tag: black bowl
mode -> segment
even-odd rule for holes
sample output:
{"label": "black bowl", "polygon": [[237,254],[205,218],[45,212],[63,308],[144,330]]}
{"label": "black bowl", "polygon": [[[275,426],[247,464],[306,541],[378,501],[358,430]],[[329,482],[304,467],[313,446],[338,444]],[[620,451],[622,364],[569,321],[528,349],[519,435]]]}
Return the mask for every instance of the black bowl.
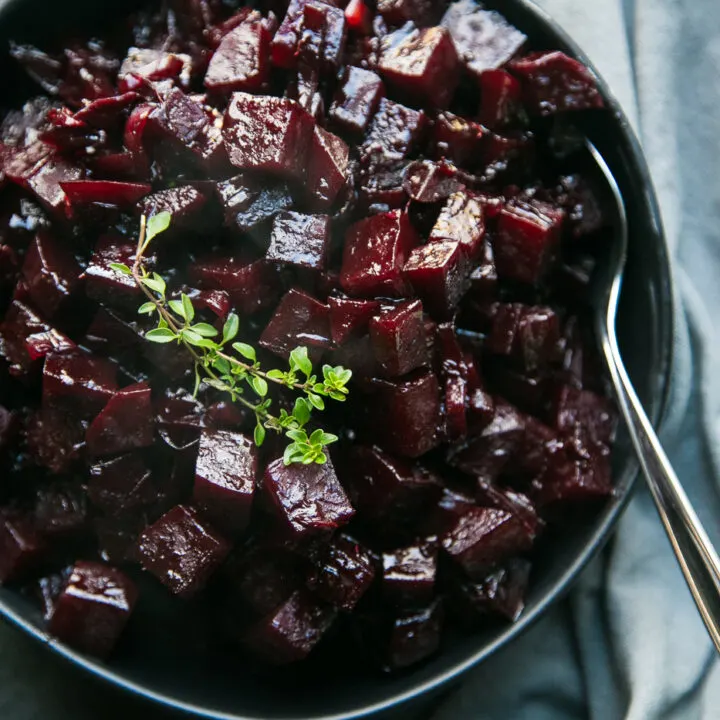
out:
{"label": "black bowl", "polygon": [[[115,685],[164,704],[211,718],[243,719],[274,718],[326,720],[354,718],[399,705],[446,684],[505,645],[541,616],[565,591],[608,536],[629,497],[637,468],[626,438],[621,436],[615,454],[616,493],[598,515],[548,542],[535,567],[526,611],[515,624],[448,640],[441,654],[418,668],[393,677],[383,677],[365,670],[349,657],[344,666],[307,664],[303,667],[263,674],[249,666],[231,665],[193,646],[187,616],[172,616],[158,607],[163,598],[150,596],[140,606],[133,627],[110,662],[103,663],[77,653],[46,635],[38,612],[15,591],[0,588],[0,614],[68,660]],[[604,155],[617,178],[627,204],[630,227],[630,252],[621,304],[619,333],[621,348],[636,389],[652,419],[659,420],[667,398],[672,350],[672,293],[669,261],[656,200],[645,161],[627,120],[606,86],[599,82],[610,111],[590,119],[584,129]],[[48,3],[44,0],[0,0],[0,47],[5,48],[10,39],[46,44],[68,33],[101,32],[128,11],[128,4],[78,0]],[[546,15],[528,0],[488,2],[529,35],[534,48],[560,48],[587,64],[588,60],[571,39]],[[3,103],[14,104],[33,90],[5,54],[0,61],[0,97]],[[164,615],[162,624],[154,621]]]}

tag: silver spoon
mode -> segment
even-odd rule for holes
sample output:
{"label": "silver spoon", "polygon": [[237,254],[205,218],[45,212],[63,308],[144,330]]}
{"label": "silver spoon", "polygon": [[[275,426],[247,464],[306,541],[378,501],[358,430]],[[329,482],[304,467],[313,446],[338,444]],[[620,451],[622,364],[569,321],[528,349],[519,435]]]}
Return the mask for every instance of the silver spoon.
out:
{"label": "silver spoon", "polygon": [[597,332],[622,414],[642,469],[664,526],[695,602],[716,648],[720,653],[720,559],[690,503],[635,392],[624,366],[617,343],[616,320],[620,292],[627,255],[628,237],[628,225],[624,202],[615,178],[602,156],[591,142],[587,140],[587,147],[604,178],[616,207],[615,242],[604,275],[599,278],[594,295]]}

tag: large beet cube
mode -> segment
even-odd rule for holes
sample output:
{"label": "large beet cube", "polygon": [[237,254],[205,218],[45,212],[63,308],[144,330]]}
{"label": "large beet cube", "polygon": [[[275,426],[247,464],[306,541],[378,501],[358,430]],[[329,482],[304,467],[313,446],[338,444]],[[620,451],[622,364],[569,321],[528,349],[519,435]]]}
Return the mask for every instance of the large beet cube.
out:
{"label": "large beet cube", "polygon": [[378,165],[382,166],[394,160],[404,159],[417,145],[421,140],[426,124],[426,115],[421,111],[415,110],[385,98],[381,98],[377,112],[374,116],[366,135],[366,139],[361,148],[361,157],[372,166]]}
{"label": "large beet cube", "polygon": [[320,61],[323,70],[335,72],[341,63],[346,41],[346,21],[344,12],[330,3],[322,0],[311,0],[303,7],[303,21],[304,31],[299,46],[299,55],[307,62],[311,56]]}
{"label": "large beet cube", "polygon": [[421,104],[425,104],[440,108],[446,107],[452,99],[459,77],[458,69],[459,61],[453,42],[448,31],[440,26],[413,31],[403,40],[385,50],[380,59],[379,70],[385,80],[403,96]]}
{"label": "large beet cube", "polygon": [[414,606],[423,605],[431,601],[434,595],[438,563],[438,550],[436,542],[426,542],[384,553],[382,557],[383,570],[382,581],[382,587],[384,595],[394,606]]}
{"label": "large beet cube", "polygon": [[312,359],[317,360],[331,346],[329,316],[328,306],[321,303],[301,291],[292,289],[284,296],[260,338],[260,345],[283,358],[287,359],[294,348],[298,346],[306,346]]}
{"label": "large beet cube", "polygon": [[90,466],[87,490],[88,498],[93,505],[107,515],[121,515],[133,510],[148,507],[157,499],[157,489],[152,485],[151,473],[138,453],[127,453],[108,460],[99,461]]}
{"label": "large beet cube", "polygon": [[406,213],[398,210],[369,217],[356,223],[347,231],[340,278],[341,287],[350,295],[370,297],[377,296],[402,297],[407,291],[407,286],[402,273],[407,257],[414,246],[418,244],[418,238]]}
{"label": "large beet cube", "polygon": [[553,427],[563,434],[570,434],[577,428],[581,428],[586,435],[594,442],[609,446],[614,437],[617,420],[617,413],[611,401],[588,390],[582,390],[566,385],[562,385],[556,391],[553,398],[551,413]]}
{"label": "large beet cube", "polygon": [[195,468],[195,477],[193,499],[218,529],[231,535],[241,532],[247,527],[254,493],[257,470],[257,453],[254,443],[242,434],[219,430],[205,430],[201,433],[198,455]]}
{"label": "large beet cube", "polygon": [[328,114],[334,125],[341,130],[357,136],[362,135],[367,129],[371,120],[377,109],[381,99],[385,93],[383,82],[377,74],[372,71],[350,66],[346,66],[342,81],[336,93]]}
{"label": "large beet cube", "polygon": [[241,24],[226,34],[210,60],[204,81],[205,86],[209,91],[225,93],[238,90],[254,92],[260,89],[268,78],[269,70],[270,35],[265,24],[260,21]]}
{"label": "large beet cube", "polygon": [[430,241],[447,240],[459,242],[467,258],[473,260],[477,258],[481,251],[485,236],[485,222],[483,205],[479,197],[465,190],[461,190],[450,196],[440,213],[430,235]]}
{"label": "large beet cube", "polygon": [[521,105],[521,86],[517,79],[504,70],[487,70],[480,75],[479,82],[481,93],[481,101],[479,117],[481,123],[492,130],[505,126],[517,115]]}
{"label": "large beet cube", "polygon": [[291,0],[287,7],[286,13],[276,32],[271,45],[271,57],[273,65],[287,69],[291,68],[295,65],[298,46],[303,30],[304,8],[309,0]]}
{"label": "large beet cube", "polygon": [[542,277],[553,255],[559,241],[566,213],[561,209],[540,201],[535,200],[528,202],[513,199],[508,202],[501,212],[498,219],[498,233],[493,243],[496,266],[500,277],[532,284],[536,284]]}
{"label": "large beet cube", "polygon": [[345,185],[348,177],[349,148],[342,139],[318,126],[314,127],[312,138],[312,144],[309,152],[307,172],[307,191],[316,207],[323,208],[332,205]]}
{"label": "large beet cube", "polygon": [[444,616],[442,601],[438,599],[426,608],[407,612],[393,619],[384,654],[384,661],[387,668],[391,670],[406,668],[428,658],[436,652],[440,646]]}
{"label": "large beet cube", "polygon": [[116,644],[133,610],[138,594],[134,583],[122,572],[104,564],[79,560],[73,568],[66,586],[56,601],[48,623],[50,633],[78,650],[102,657],[107,656]]}
{"label": "large beet cube", "polygon": [[31,300],[47,317],[52,317],[61,307],[78,286],[80,268],[72,252],[68,249],[46,230],[40,230],[27,250],[23,267],[23,273]]}
{"label": "large beet cube", "polygon": [[30,520],[22,516],[3,513],[0,517],[0,584],[10,581],[19,577],[39,560],[43,550],[41,538]]}
{"label": "large beet cube", "polygon": [[301,178],[305,173],[307,152],[311,143],[314,123],[311,117],[293,100],[267,96],[255,96],[239,92],[234,94],[226,112],[223,130],[224,141],[231,163],[238,168],[258,170],[292,178]]}
{"label": "large beet cube", "polygon": [[108,234],[99,237],[92,256],[85,272],[85,285],[88,296],[93,299],[110,305],[123,307],[129,305],[133,306],[142,294],[132,277],[119,273],[109,266],[113,263],[125,264],[131,266],[134,261],[136,245],[117,235]]}
{"label": "large beet cube", "polygon": [[263,490],[267,503],[279,520],[284,530],[292,536],[298,538],[310,535],[329,533],[348,522],[355,512],[338,479],[333,466],[329,459],[325,464],[293,464],[286,466],[281,458],[270,463],[266,469],[263,480]]}
{"label": "large beet cube", "polygon": [[423,316],[423,306],[419,300],[402,303],[372,318],[369,324],[369,332],[378,365],[385,376],[394,377],[404,375],[429,363],[429,356]]}
{"label": "large beet cube", "polygon": [[294,593],[289,599],[260,621],[251,627],[245,638],[245,644],[253,652],[272,664],[286,664],[304,659],[318,643],[331,625],[336,615],[336,610],[329,605],[316,599],[307,591],[300,590]]}
{"label": "large beet cube", "polygon": [[433,155],[437,158],[448,158],[458,165],[465,167],[473,167],[477,165],[485,132],[482,126],[477,123],[449,112],[441,112],[437,116],[433,125],[432,136]]}
{"label": "large beet cube", "polygon": [[138,540],[138,556],[143,567],[157,577],[174,594],[187,598],[202,589],[210,577],[225,559],[230,549],[228,542],[192,507],[179,505],[172,509],[143,531]]}
{"label": "large beet cube", "polygon": [[267,260],[287,265],[316,270],[324,270],[327,261],[330,227],[328,215],[310,215],[294,212],[284,212],[276,216],[273,221],[270,245],[266,255]]}
{"label": "large beet cube", "polygon": [[351,338],[359,336],[367,330],[371,318],[380,311],[381,305],[379,301],[367,300],[358,300],[347,298],[330,296],[328,300],[332,341],[338,345],[341,345]]}

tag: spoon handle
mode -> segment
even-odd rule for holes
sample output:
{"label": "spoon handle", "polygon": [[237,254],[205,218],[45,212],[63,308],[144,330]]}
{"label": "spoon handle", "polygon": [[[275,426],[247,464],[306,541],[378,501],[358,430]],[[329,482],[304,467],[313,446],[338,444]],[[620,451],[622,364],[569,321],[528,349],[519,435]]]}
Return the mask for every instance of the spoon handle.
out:
{"label": "spoon handle", "polygon": [[690,503],[635,392],[625,369],[618,349],[614,331],[603,333],[602,344],[619,404],[635,449],[662,521],[695,602],[716,648],[720,653],[720,559]]}

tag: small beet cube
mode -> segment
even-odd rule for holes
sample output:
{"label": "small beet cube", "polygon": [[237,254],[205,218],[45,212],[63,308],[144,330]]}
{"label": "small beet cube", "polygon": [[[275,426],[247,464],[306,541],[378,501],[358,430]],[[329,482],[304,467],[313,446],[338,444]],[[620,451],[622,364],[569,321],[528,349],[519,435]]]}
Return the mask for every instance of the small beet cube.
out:
{"label": "small beet cube", "polygon": [[364,134],[379,105],[381,99],[385,93],[383,82],[377,74],[372,71],[350,66],[346,66],[343,77],[329,111],[329,117],[340,130],[358,136]]}
{"label": "small beet cube", "polygon": [[363,0],[350,0],[345,9],[345,16],[350,30],[362,34],[370,34],[372,27],[372,14],[370,10]]}
{"label": "small beet cube", "polygon": [[85,272],[85,285],[88,296],[94,300],[116,306],[133,306],[142,294],[132,277],[117,272],[109,265],[117,263],[133,266],[136,245],[119,236],[107,234],[100,237],[97,242],[93,254]]}
{"label": "small beet cube", "polygon": [[325,215],[309,215],[293,212],[285,212],[277,215],[273,221],[270,245],[266,255],[266,259],[273,262],[315,270],[324,270],[328,254],[329,236],[329,217]]}
{"label": "small beet cube", "polygon": [[395,377],[400,376],[429,363],[429,357],[421,302],[416,300],[403,303],[390,310],[372,318],[369,324],[369,331],[375,356],[379,366],[385,376]]}
{"label": "small beet cube", "polygon": [[379,0],[377,4],[377,11],[389,25],[401,25],[409,21],[421,26],[430,25],[437,20],[437,8],[439,4],[432,0]]}
{"label": "small beet cube", "polygon": [[0,585],[20,577],[38,561],[43,551],[42,541],[31,521],[24,517],[3,513],[0,517]]}
{"label": "small beet cube", "polygon": [[193,499],[218,529],[231,535],[235,535],[244,530],[248,522],[254,493],[257,470],[257,452],[253,442],[242,434],[218,430],[205,430],[201,433],[198,455],[195,468],[195,477]]}
{"label": "small beet cube", "polygon": [[365,141],[360,149],[361,157],[366,158],[365,162],[371,165],[381,165],[386,164],[390,161],[404,159],[419,142],[425,129],[426,121],[425,114],[421,111],[414,110],[382,97],[368,130]]}
{"label": "small beet cube", "polygon": [[379,71],[388,84],[403,95],[421,104],[425,104],[442,109],[448,105],[452,98],[459,78],[458,68],[459,60],[449,32],[443,27],[433,27],[420,30],[414,30],[401,42],[393,45],[382,54],[379,65]]}
{"label": "small beet cube", "polygon": [[445,386],[445,415],[446,433],[449,440],[453,441],[462,438],[466,436],[468,427],[467,414],[467,407],[469,403],[467,383],[464,378],[457,376],[451,376],[446,379]]}
{"label": "small beet cube", "polygon": [[85,530],[88,517],[86,497],[85,491],[78,486],[65,483],[53,483],[52,485],[39,489],[36,494],[34,512],[35,526],[42,535],[50,536],[78,534]]}
{"label": "small beet cube", "polygon": [[510,63],[510,70],[521,79],[525,102],[534,112],[545,116],[563,112],[605,107],[604,102],[598,90],[595,77],[585,65],[559,51],[534,53]]}
{"label": "small beet cube", "polygon": [[272,664],[286,664],[304,659],[318,643],[334,621],[337,612],[331,606],[314,598],[309,592],[300,590],[296,592],[285,602],[260,621],[251,627],[245,638],[245,644],[253,652]]}
{"label": "small beet cube", "polygon": [[575,428],[581,428],[593,442],[609,446],[614,437],[617,421],[617,414],[611,401],[588,390],[580,390],[567,385],[562,385],[557,390],[554,397],[551,411],[553,427],[563,434],[571,434]]}
{"label": "small beet cube", "polygon": [[149,217],[164,212],[169,212],[173,217],[172,228],[191,227],[197,220],[208,198],[193,186],[187,185],[156,192],[144,198],[139,204],[139,212]]}
{"label": "small beet cube", "polygon": [[157,425],[161,436],[171,448],[180,450],[185,449],[197,442],[203,425],[203,417],[204,409],[201,403],[183,390],[175,392],[167,391],[155,406]]}
{"label": "small beet cube", "polygon": [[341,286],[348,294],[358,296],[381,296],[402,297],[407,291],[407,285],[401,273],[410,252],[418,243],[418,238],[406,213],[398,210],[369,217],[356,223],[347,230],[340,279]]}
{"label": "small beet cube", "polygon": [[349,149],[346,143],[339,137],[318,126],[314,126],[312,140],[307,169],[307,189],[315,204],[319,207],[326,207],[332,204],[346,183],[348,176]]}
{"label": "small beet cube", "polygon": [[405,168],[403,174],[403,188],[409,197],[416,202],[430,204],[445,200],[462,187],[458,178],[457,167],[443,161],[437,163],[427,160],[420,160],[412,163]]}
{"label": "small beet cube", "polygon": [[322,63],[325,70],[335,72],[341,64],[347,33],[345,14],[341,9],[321,0],[311,0],[303,7],[303,20],[304,32],[300,43],[299,54],[305,58],[309,55],[315,55]]}
{"label": "small beet cube", "polygon": [[305,345],[311,357],[315,360],[322,356],[323,352],[331,347],[329,316],[329,308],[301,291],[292,289],[282,299],[273,316],[260,337],[260,345],[281,357],[287,359],[295,347]]}
{"label": "small beet cube", "polygon": [[41,229],[27,250],[23,267],[23,273],[32,302],[48,317],[52,317],[62,306],[78,286],[80,268],[72,253],[47,231]]}
{"label": "small beet cube", "polygon": [[66,194],[71,207],[78,208],[96,203],[112,205],[124,208],[132,207],[137,201],[152,192],[152,186],[145,183],[123,182],[100,180],[77,180],[62,183],[62,187]]}
{"label": "small beet cube", "polygon": [[118,78],[121,86],[128,83],[127,76],[132,75],[152,81],[159,81],[178,78],[184,71],[189,73],[192,60],[188,55],[171,53],[156,49],[130,47],[118,73]]}
{"label": "small beet cube", "polygon": [[456,164],[463,167],[477,165],[479,155],[485,132],[482,126],[475,122],[448,112],[440,112],[433,125],[432,142],[434,157],[439,158],[447,158]]}
{"label": "small beet cube", "polygon": [[82,108],[74,115],[74,119],[92,126],[100,128],[106,128],[114,126],[119,120],[124,110],[140,101],[142,96],[134,92],[127,92],[111,97],[99,98],[91,102]]}
{"label": "small beet cube", "polygon": [[560,238],[565,215],[563,210],[539,201],[526,202],[518,200],[510,200],[502,210],[498,219],[498,234],[493,243],[493,248],[497,270],[500,277],[532,284],[536,284],[542,276],[553,255]]}
{"label": "small beet cube", "polygon": [[423,305],[434,318],[444,319],[450,316],[458,305],[468,287],[467,261],[460,243],[452,240],[437,240],[413,249],[404,268],[404,274],[416,293],[422,298]]}
{"label": "small beet cube", "polygon": [[56,408],[44,408],[32,414],[28,420],[25,431],[28,454],[34,462],[56,474],[69,471],[78,459],[84,447],[84,436],[86,424],[67,412]]}
{"label": "small beet cube", "polygon": [[151,400],[151,389],[144,381],[117,392],[92,422],[86,433],[87,452],[95,456],[109,455],[151,446],[154,439],[154,421]]}
{"label": "small beet cube", "polygon": [[430,234],[430,241],[447,240],[459,242],[467,258],[474,260],[479,256],[485,237],[485,221],[483,205],[479,197],[465,190],[461,190],[450,196],[442,210]]}
{"label": "small beet cube", "polygon": [[444,616],[442,601],[438,599],[428,607],[420,610],[408,612],[395,618],[392,625],[384,656],[387,668],[391,670],[406,668],[428,658],[436,652],[440,646]]}
{"label": "small beet cube", "polygon": [[279,459],[270,463],[265,472],[263,482],[263,489],[269,505],[284,527],[294,537],[303,537],[314,534],[331,532],[349,521],[355,512],[337,478],[333,465],[329,459],[324,465],[312,464],[308,465],[298,464],[284,465],[283,460]]}
{"label": "small beet cube", "polygon": [[311,117],[293,100],[266,96],[255,96],[239,92],[233,94],[225,116],[223,135],[230,162],[241,169],[261,170],[273,174],[300,179],[305,173],[307,152],[311,144],[314,123]]}
{"label": "small beet cube", "polygon": [[497,69],[509,61],[525,43],[526,36],[507,22],[499,13],[485,10],[473,0],[461,0],[450,5],[442,20],[442,25],[449,30],[459,56],[470,71],[478,75],[487,70]]}
{"label": "small beet cube", "polygon": [[472,434],[477,434],[490,424],[495,416],[495,403],[491,395],[481,388],[476,388],[469,393],[467,412],[467,419],[468,431]]}
{"label": "small beet cube", "polygon": [[0,326],[0,355],[10,363],[10,374],[17,376],[24,375],[29,372],[35,367],[27,345],[28,338],[41,333],[48,333],[51,329],[34,310],[22,302],[13,299]]}
{"label": "small beet cube", "polygon": [[518,324],[517,333],[517,346],[516,351],[522,361],[524,369],[528,372],[533,372],[547,365],[555,358],[560,335],[559,320],[556,313],[550,308],[541,306],[532,306],[523,308]]}
{"label": "small beet cube", "polygon": [[470,276],[470,282],[474,294],[481,299],[486,299],[494,297],[496,293],[498,279],[496,270],[492,245],[487,237],[484,243],[479,262]]}
{"label": "small beet cube", "polygon": [[138,453],[127,453],[108,460],[99,461],[90,466],[87,490],[88,498],[93,505],[107,515],[120,515],[150,506],[156,500],[157,490],[152,483],[150,471]]}
{"label": "small beet cube", "polygon": [[480,75],[479,82],[481,93],[481,102],[479,114],[479,120],[483,125],[492,130],[505,126],[517,115],[521,107],[521,86],[518,80],[504,70],[487,70]]}
{"label": "small beet cube", "polygon": [[138,554],[142,566],[158,578],[174,594],[187,598],[202,589],[210,577],[225,559],[230,549],[228,542],[191,507],[179,505],[172,509],[143,531],[138,540]]}
{"label": "small beet cube", "polygon": [[84,652],[105,658],[116,644],[133,610],[138,594],[134,583],[122,572],[104,564],[79,560],[73,568],[66,586],[56,601],[48,623],[49,632],[69,645]]}
{"label": "small beet cube", "polygon": [[273,65],[287,69],[291,68],[295,65],[298,46],[303,30],[304,8],[309,0],[291,0],[287,7],[286,14],[279,26],[272,41],[271,48],[271,57]]}
{"label": "small beet cube", "polygon": [[384,595],[394,606],[414,606],[423,605],[431,601],[434,595],[438,563],[438,549],[435,541],[411,546],[384,553],[382,557],[383,568],[382,585]]}
{"label": "small beet cube", "polygon": [[225,35],[211,58],[204,80],[205,87],[210,91],[226,93],[239,90],[252,92],[260,90],[268,78],[269,70],[270,35],[267,28],[263,22],[255,22],[243,23]]}
{"label": "small beet cube", "polygon": [[334,344],[341,345],[351,338],[363,334],[367,329],[371,318],[380,311],[381,305],[379,301],[365,300],[358,300],[347,298],[330,296],[328,300],[331,335]]}
{"label": "small beet cube", "polygon": [[510,356],[518,343],[517,339],[520,320],[523,314],[523,306],[517,303],[498,303],[496,311],[492,320],[492,327],[487,339],[487,348],[490,352],[501,355]]}

